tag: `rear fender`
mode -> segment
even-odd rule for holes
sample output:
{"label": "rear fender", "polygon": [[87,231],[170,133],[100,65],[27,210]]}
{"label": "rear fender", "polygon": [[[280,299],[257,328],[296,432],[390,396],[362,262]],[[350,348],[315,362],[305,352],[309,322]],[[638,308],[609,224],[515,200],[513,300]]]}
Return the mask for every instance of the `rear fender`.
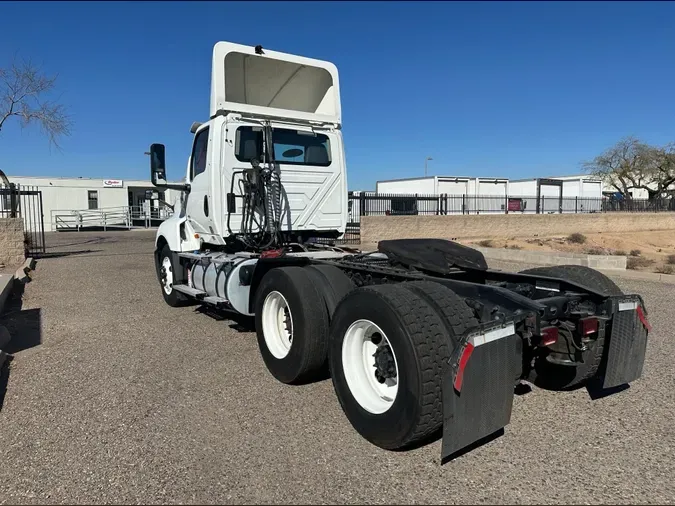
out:
{"label": "rear fender", "polygon": [[601,364],[595,377],[591,383],[596,387],[600,386],[603,389],[610,389],[624,385],[634,381],[641,377],[646,354],[646,347],[651,326],[647,319],[647,312],[641,297],[637,294],[611,297],[612,313],[611,330],[605,340],[605,347]]}
{"label": "rear fender", "polygon": [[443,405],[444,415],[442,449],[442,460],[457,457],[470,447],[500,432],[510,421],[516,381],[522,372],[522,339],[516,332],[516,324],[512,319],[497,324],[485,325],[469,330],[460,340],[460,345],[456,347],[449,361],[444,365],[443,390]]}

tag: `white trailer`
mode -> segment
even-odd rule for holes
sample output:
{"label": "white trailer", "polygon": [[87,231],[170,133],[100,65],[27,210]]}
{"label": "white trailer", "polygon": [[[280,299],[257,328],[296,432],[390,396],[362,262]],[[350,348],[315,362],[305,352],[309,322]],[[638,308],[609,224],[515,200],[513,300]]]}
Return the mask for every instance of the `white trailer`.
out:
{"label": "white trailer", "polygon": [[606,389],[640,377],[648,331],[643,302],[637,295],[626,295],[602,273],[581,266],[547,267],[512,273],[489,270],[482,253],[450,241],[430,239],[380,241],[377,252],[366,253],[324,244],[344,232],[347,221],[347,188],[337,67],[328,62],[220,41],[213,49],[210,119],[192,126],[194,139],[184,185],[167,184],[164,145],[154,143],[150,148],[152,182],[159,187],[178,189],[182,194],[174,214],[158,228],[154,261],[162,296],[168,305],[205,304],[216,310],[254,317],[259,350],[269,372],[282,383],[295,384],[319,380],[329,373],[336,395],[348,420],[365,439],[387,450],[419,445],[443,431],[443,457],[454,456],[509,424],[515,384],[524,378],[557,390],[590,383]]}

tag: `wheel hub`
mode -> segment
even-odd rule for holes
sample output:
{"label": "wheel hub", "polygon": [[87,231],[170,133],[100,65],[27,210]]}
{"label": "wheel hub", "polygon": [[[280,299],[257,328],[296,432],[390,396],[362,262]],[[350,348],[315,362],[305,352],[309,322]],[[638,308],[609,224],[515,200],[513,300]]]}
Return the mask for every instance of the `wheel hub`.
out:
{"label": "wheel hub", "polygon": [[285,329],[288,333],[288,338],[289,342],[292,342],[293,337],[291,316],[288,307],[284,307],[284,325]]}
{"label": "wheel hub", "polygon": [[261,319],[263,335],[267,348],[272,355],[277,359],[282,359],[287,356],[291,348],[293,337],[293,321],[292,312],[285,297],[279,291],[272,291],[266,297],[263,303]]}
{"label": "wheel hub", "polygon": [[378,344],[378,347],[373,356],[375,360],[375,377],[379,383],[385,383],[386,380],[396,378],[396,366],[391,348],[388,344],[382,344],[381,336],[377,343],[374,335],[372,339],[374,344]]}
{"label": "wheel hub", "polygon": [[342,344],[341,360],[344,376],[351,394],[361,407],[372,414],[381,414],[389,410],[394,403],[397,396],[399,384],[398,364],[396,353],[387,336],[378,325],[369,320],[360,319],[353,322],[346,330]]}
{"label": "wheel hub", "polygon": [[162,265],[160,269],[160,280],[163,288],[166,294],[169,295],[173,288],[173,277],[171,263],[170,258],[166,257],[162,260]]}

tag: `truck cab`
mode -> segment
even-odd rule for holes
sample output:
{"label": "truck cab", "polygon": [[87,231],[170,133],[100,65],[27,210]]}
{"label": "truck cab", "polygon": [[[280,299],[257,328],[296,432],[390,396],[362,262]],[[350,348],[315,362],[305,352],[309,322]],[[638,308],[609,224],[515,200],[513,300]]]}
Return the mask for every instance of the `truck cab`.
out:
{"label": "truck cab", "polygon": [[[174,214],[160,226],[157,236],[169,243],[172,251],[193,251],[203,247],[227,247],[246,227],[255,233],[266,213],[259,208],[247,216],[245,206],[248,195],[244,183],[253,167],[272,168],[278,173],[279,227],[287,241],[303,242],[310,238],[336,238],[344,233],[347,220],[347,190],[345,157],[341,126],[341,111],[337,68],[332,63],[226,42],[218,42],[213,48],[210,118],[206,122],[193,124],[191,131],[194,135],[192,149],[188,160],[184,184],[178,187],[182,194]],[[153,184],[167,188],[163,145],[152,145],[152,160],[160,163],[152,169]]]}

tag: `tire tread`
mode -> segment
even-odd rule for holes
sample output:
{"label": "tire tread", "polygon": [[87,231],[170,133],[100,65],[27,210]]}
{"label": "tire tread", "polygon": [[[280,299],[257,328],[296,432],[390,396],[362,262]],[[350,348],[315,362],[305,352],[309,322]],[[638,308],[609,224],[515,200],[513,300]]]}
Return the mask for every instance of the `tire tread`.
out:
{"label": "tire tread", "polygon": [[443,420],[442,397],[442,364],[443,358],[439,352],[439,348],[442,344],[447,342],[445,327],[439,316],[427,302],[415,292],[407,288],[404,283],[396,285],[388,284],[361,288],[376,292],[381,297],[395,310],[404,324],[409,335],[417,359],[421,382],[420,412],[417,422],[400,446],[405,447],[413,445],[433,435],[442,426]]}

